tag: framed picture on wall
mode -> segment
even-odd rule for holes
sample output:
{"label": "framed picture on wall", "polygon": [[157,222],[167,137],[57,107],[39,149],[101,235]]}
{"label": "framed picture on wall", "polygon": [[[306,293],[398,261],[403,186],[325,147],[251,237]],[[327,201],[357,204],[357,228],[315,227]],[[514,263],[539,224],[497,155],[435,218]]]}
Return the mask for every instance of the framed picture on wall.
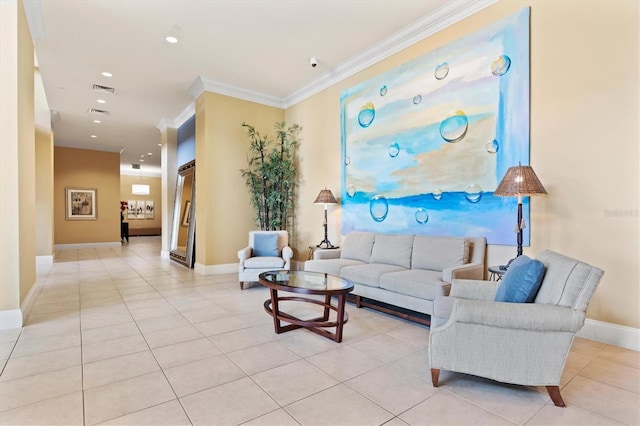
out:
{"label": "framed picture on wall", "polygon": [[66,204],[66,220],[97,220],[97,189],[92,189],[69,187],[65,188]]}
{"label": "framed picture on wall", "polygon": [[134,200],[128,200],[127,219],[131,220],[132,219],[136,219],[136,201]]}
{"label": "framed picture on wall", "polygon": [[150,201],[148,199],[145,203],[145,213],[146,219],[154,219],[154,201]]}
{"label": "framed picture on wall", "polygon": [[145,219],[145,201],[143,200],[137,200],[136,214],[136,218],[139,219]]}

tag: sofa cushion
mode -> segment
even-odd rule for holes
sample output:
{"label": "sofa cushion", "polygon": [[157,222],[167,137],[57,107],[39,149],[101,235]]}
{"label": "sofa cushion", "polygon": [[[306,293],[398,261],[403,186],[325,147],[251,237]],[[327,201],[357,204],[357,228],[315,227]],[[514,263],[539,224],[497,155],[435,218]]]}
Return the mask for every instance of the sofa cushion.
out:
{"label": "sofa cushion", "polygon": [[253,237],[253,242],[252,255],[257,257],[264,256],[268,256],[275,257],[279,256],[278,239],[279,235],[276,233],[255,233]]}
{"label": "sofa cushion", "polygon": [[364,265],[348,266],[343,267],[340,271],[340,276],[353,282],[359,284],[372,287],[379,287],[379,280],[380,276],[386,273],[391,272],[404,270],[406,269],[396,265],[380,264],[362,264]]}
{"label": "sofa cushion", "polygon": [[411,256],[413,244],[413,235],[375,234],[375,241],[371,256],[371,263],[380,263],[400,266],[407,268],[411,268]]}
{"label": "sofa cushion", "polygon": [[445,296],[449,294],[450,284],[442,281],[442,274],[437,271],[415,269],[403,271],[386,273],[380,277],[380,287],[389,291],[423,299],[432,300],[437,296]]}
{"label": "sofa cushion", "polygon": [[324,259],[320,260],[309,260],[305,262],[304,266],[304,270],[314,272],[324,273],[336,276],[340,276],[340,272],[342,268],[346,266],[361,265],[366,263],[361,261],[350,259]]}
{"label": "sofa cushion", "polygon": [[453,266],[464,264],[468,262],[470,242],[462,238],[423,236],[414,236],[411,269],[424,269],[436,271],[440,271]]}
{"label": "sofa cushion", "polygon": [[367,232],[351,232],[346,235],[342,243],[341,258],[359,260],[365,262],[370,262],[372,249],[374,242],[375,233]]}
{"label": "sofa cushion", "polygon": [[280,269],[284,267],[285,261],[280,257],[275,257],[261,256],[259,257],[253,257],[249,258],[244,261],[244,267],[248,269],[263,269],[267,268]]}
{"label": "sofa cushion", "polygon": [[544,264],[538,260],[530,259],[528,256],[522,255],[512,261],[499,286],[496,292],[495,301],[502,302],[519,303],[532,302],[537,294],[544,272]]}

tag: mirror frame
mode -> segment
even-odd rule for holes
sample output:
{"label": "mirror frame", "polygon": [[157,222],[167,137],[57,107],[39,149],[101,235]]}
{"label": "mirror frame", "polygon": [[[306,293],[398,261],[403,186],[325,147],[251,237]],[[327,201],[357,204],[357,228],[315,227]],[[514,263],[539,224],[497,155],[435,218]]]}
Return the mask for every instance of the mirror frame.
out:
{"label": "mirror frame", "polygon": [[[169,255],[171,259],[188,267],[193,269],[195,257],[195,195],[195,160],[193,160],[179,167],[177,176],[174,208],[171,232],[170,249]],[[181,223],[181,207],[183,203],[183,189],[185,178],[192,174],[191,197],[190,202],[189,220],[185,252],[177,250],[177,241]]]}

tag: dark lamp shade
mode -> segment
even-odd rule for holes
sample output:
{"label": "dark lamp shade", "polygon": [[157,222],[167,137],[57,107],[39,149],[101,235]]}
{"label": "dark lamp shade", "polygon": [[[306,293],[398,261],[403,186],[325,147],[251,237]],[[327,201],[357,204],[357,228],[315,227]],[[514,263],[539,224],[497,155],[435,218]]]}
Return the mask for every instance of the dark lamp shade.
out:
{"label": "dark lamp shade", "polygon": [[518,165],[508,169],[505,175],[493,194],[497,196],[526,196],[548,194],[539,180],[531,166],[526,166]]}
{"label": "dark lamp shade", "polygon": [[337,201],[331,191],[325,188],[325,189],[321,190],[314,202],[314,204],[337,204]]}

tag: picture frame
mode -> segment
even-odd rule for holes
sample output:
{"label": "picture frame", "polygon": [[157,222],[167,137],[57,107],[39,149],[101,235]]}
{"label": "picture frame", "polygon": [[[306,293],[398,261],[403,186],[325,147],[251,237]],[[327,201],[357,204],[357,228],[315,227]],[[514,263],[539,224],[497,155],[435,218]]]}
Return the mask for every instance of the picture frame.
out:
{"label": "picture frame", "polygon": [[146,218],[145,209],[145,201],[143,200],[137,200],[136,215],[136,219],[144,219]]}
{"label": "picture frame", "polygon": [[182,217],[181,226],[186,227],[188,227],[190,222],[191,206],[191,201],[186,199],[185,204],[184,211]]}
{"label": "picture frame", "polygon": [[128,200],[127,219],[131,220],[136,219],[137,216],[136,211],[136,204],[137,206],[136,200]]}
{"label": "picture frame", "polygon": [[65,187],[65,200],[66,220],[98,220],[97,209],[97,189],[92,188]]}
{"label": "picture frame", "polygon": [[154,201],[148,200],[145,203],[145,213],[146,219],[154,219]]}

